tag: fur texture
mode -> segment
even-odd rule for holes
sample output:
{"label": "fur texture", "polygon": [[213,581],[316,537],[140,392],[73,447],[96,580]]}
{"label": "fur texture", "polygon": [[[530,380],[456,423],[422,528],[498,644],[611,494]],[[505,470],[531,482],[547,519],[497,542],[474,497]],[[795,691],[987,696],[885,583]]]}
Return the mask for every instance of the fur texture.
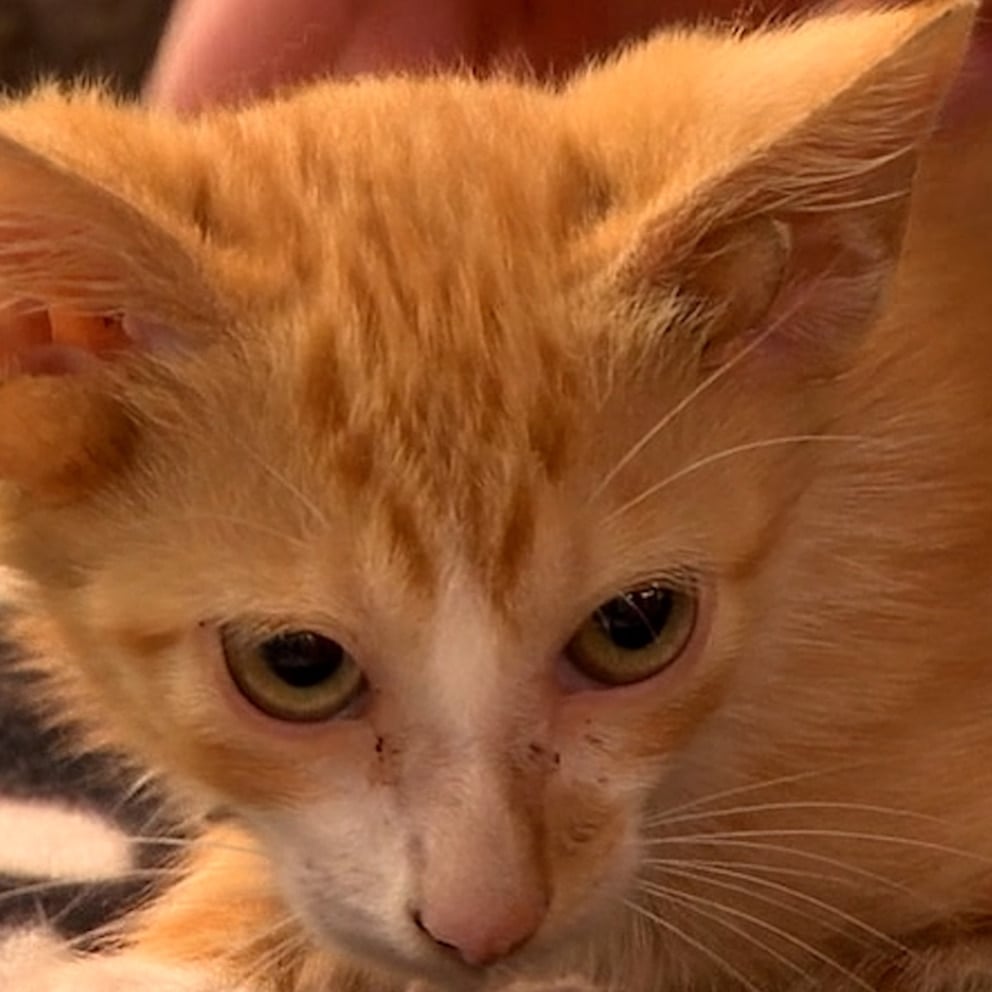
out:
{"label": "fur texture", "polygon": [[[148,984],[146,967],[176,967],[176,988],[300,992],[392,990],[414,978],[448,988],[569,976],[632,992],[701,988],[964,989],[978,975],[992,981],[992,678],[992,304],[987,243],[992,224],[992,126],[980,120],[935,137],[932,125],[960,63],[974,11],[967,4],[927,3],[903,9],[837,14],[741,36],[703,31],[665,33],[552,91],[508,80],[394,78],[315,86],[263,104],[184,121],[85,92],[45,91],[0,109],[0,281],[13,321],[0,409],[5,562],[24,576],[22,629],[56,716],[167,778],[196,809],[225,811],[230,823],[207,829],[175,889],[138,919],[112,961],[57,963],[31,990]],[[256,639],[289,629],[314,630],[343,644],[368,682],[362,705],[334,719],[295,725],[263,715],[231,683],[218,630],[232,626]],[[577,675],[564,647],[600,603],[689,571],[698,605],[694,633],[673,665],[638,683],[607,689]]]}

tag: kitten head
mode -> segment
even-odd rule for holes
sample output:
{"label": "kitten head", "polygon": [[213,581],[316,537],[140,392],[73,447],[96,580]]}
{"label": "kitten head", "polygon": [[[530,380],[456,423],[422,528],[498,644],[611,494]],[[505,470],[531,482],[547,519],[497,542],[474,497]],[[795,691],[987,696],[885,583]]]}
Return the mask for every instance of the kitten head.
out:
{"label": "kitten head", "polygon": [[[915,162],[964,45],[972,9],[932,3],[901,11],[834,16],[743,37],[700,32],[662,34],[552,92],[504,81],[390,79],[314,87],[270,103],[182,122],[87,94],[46,91],[0,112],[0,284],[17,323],[0,397],[7,561],[24,576],[32,636],[62,706],[100,742],[126,749],[208,802],[230,808],[261,839],[290,905],[316,936],[408,972],[468,982],[496,962],[524,968],[569,953],[592,968],[636,930],[633,903],[661,922],[649,936],[670,965],[713,970],[689,881],[668,901],[649,873],[679,804],[863,755],[865,727],[900,718],[904,687],[886,658],[854,680],[854,660],[867,642],[897,638],[841,580],[843,557],[886,552],[841,527],[847,478],[865,464],[845,393],[901,252]],[[710,863],[734,861],[729,817]]]}

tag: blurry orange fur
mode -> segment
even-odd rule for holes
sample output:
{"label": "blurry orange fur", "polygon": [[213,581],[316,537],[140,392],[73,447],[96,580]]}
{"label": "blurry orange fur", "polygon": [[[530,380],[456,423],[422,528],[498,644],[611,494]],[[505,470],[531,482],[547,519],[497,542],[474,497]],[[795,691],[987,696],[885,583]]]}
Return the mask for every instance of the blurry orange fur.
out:
{"label": "blurry orange fur", "polygon": [[[535,890],[549,899],[539,930],[508,964],[512,974],[546,978],[573,971],[627,992],[696,987],[777,988],[807,980],[845,988],[964,988],[968,976],[992,974],[992,677],[992,279],[992,123],[979,120],[930,134],[969,32],[970,7],[931,3],[900,10],[842,14],[738,37],[701,31],[663,34],[553,91],[503,80],[397,78],[315,86],[267,103],[185,121],[83,91],[46,90],[0,109],[0,303],[49,318],[12,343],[11,375],[0,390],[0,473],[7,478],[3,560],[24,578],[21,633],[47,683],[43,707],[168,779],[196,808],[233,810],[240,825],[206,832],[183,883],[135,922],[121,961],[138,952],[266,992],[393,988],[414,976],[459,989],[481,978],[423,945],[403,914],[419,898],[435,898],[479,918]],[[560,647],[596,605],[643,581],[690,565],[705,577],[709,626],[686,665],[629,691],[563,692],[553,679]],[[377,693],[366,715],[290,734],[232,697],[211,626],[233,621],[321,629],[348,643]],[[110,360],[22,375],[49,341]]]}

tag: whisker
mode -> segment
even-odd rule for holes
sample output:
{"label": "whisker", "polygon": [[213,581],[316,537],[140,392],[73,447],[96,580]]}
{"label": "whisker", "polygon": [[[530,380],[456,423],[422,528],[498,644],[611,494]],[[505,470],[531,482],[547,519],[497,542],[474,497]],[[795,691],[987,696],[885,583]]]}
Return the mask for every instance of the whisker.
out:
{"label": "whisker", "polygon": [[[719,907],[721,911],[756,925],[808,954],[825,965],[834,969],[866,992],[876,992],[873,986],[818,948],[783,929],[767,921],[741,910],[713,900],[706,900],[711,905]],[[651,883],[641,883],[649,892],[653,887]],[[679,892],[679,897],[687,897],[688,894]]]}
{"label": "whisker", "polygon": [[772,325],[769,329],[757,336],[730,359],[706,377],[681,400],[672,407],[634,443],[604,476],[592,493],[590,499],[597,500],[617,476],[667,427],[696,400],[731,372],[762,344],[778,325]]}
{"label": "whisker", "polygon": [[[296,931],[280,936],[279,931],[291,926],[291,921],[282,920],[262,935],[266,943],[270,940],[275,941],[274,945],[262,953],[247,957],[243,966],[237,969],[236,988],[251,985],[257,987],[260,977],[264,976],[282,962],[300,952],[307,946],[307,941]],[[239,949],[242,953],[234,956],[238,957],[249,952],[249,946]]]}
{"label": "whisker", "polygon": [[668,426],[704,394],[742,363],[751,354],[759,348],[789,320],[796,314],[821,280],[815,280],[805,293],[799,294],[769,326],[702,381],[668,411],[632,445],[606,474],[593,492],[590,499],[596,500],[617,476]]}
{"label": "whisker", "polygon": [[762,804],[746,805],[687,813],[675,816],[665,815],[648,821],[648,826],[652,827],[669,826],[674,824],[735,815],[769,812],[785,812],[793,810],[815,810],[871,813],[938,824],[945,823],[940,818],[920,812],[871,804],[844,802],[818,801],[806,801],[788,802],[784,801]]}
{"label": "whisker", "polygon": [[294,497],[297,502],[312,515],[321,526],[326,527],[329,523],[325,513],[307,494],[274,466],[264,459],[252,448],[235,435],[231,435],[231,440],[274,481],[284,488],[287,493]]}
{"label": "whisker", "polygon": [[[935,842],[871,832],[821,828],[785,828],[749,829],[721,832],[712,832],[698,836],[719,842],[729,839],[736,839],[744,837],[779,837],[834,838],[844,840],[858,840],[898,845],[960,857],[985,865],[992,865],[992,860],[976,853]],[[651,838],[647,843],[654,844],[664,844],[669,838]],[[697,841],[692,835],[685,835],[670,840]]]}
{"label": "whisker", "polygon": [[[739,936],[797,974],[801,975],[805,972],[800,966],[746,930],[728,921],[725,917],[727,908],[723,903],[677,889],[640,879],[638,884],[641,889],[651,895],[671,900],[703,917],[716,923]],[[745,913],[741,912],[743,918],[754,925],[763,926],[762,921]]]}
{"label": "whisker", "polygon": [[668,816],[686,811],[721,800],[782,785],[794,784],[812,779],[871,766],[878,762],[871,760],[856,761],[815,769],[809,769],[717,791],[667,809],[663,815]]}
{"label": "whisker", "polygon": [[[281,961],[302,951],[309,943],[298,929],[294,920],[288,916],[284,916],[260,933],[252,934],[248,939],[212,958],[210,966],[223,968],[233,964],[242,956],[249,956],[243,966],[237,965],[237,978],[232,987],[256,987],[261,977]],[[70,951],[96,947],[110,948],[126,952],[133,947],[140,950],[141,942],[130,939],[127,931],[128,919],[117,920],[65,942]],[[267,949],[251,958],[253,946],[265,944]],[[285,930],[293,930],[284,937],[279,932]],[[272,941],[276,941],[273,947],[267,946]]]}
{"label": "whisker", "polygon": [[608,514],[605,519],[606,524],[611,523],[682,479],[712,465],[739,455],[766,449],[804,443],[832,443],[865,441],[869,439],[862,436],[852,435],[818,434],[798,434],[767,438],[737,445],[711,453],[672,473],[659,482],[652,485]]}
{"label": "whisker", "polygon": [[783,876],[849,886],[855,886],[859,883],[852,878],[834,874],[747,861],[711,859],[683,858],[646,858],[641,861],[645,866],[660,865],[692,866],[696,865],[735,869],[741,867]]}
{"label": "whisker", "polygon": [[188,838],[164,837],[133,835],[127,837],[129,842],[142,846],[153,846],[192,850],[208,849],[243,854],[250,854],[264,859],[264,855],[259,849],[252,847],[213,841],[203,836]]}
{"label": "whisker", "polygon": [[182,514],[170,514],[158,519],[166,519],[177,524],[191,524],[201,522],[212,522],[247,528],[259,534],[276,538],[293,546],[301,548],[309,547],[308,543],[300,537],[275,527],[268,526],[261,521],[229,514],[192,511]]}
{"label": "whisker", "polygon": [[154,788],[159,778],[158,772],[146,771],[137,775],[129,786],[121,792],[119,804],[115,808],[115,812],[135,800],[145,792]]}
{"label": "whisker", "polygon": [[716,952],[675,924],[636,902],[625,898],[623,902],[626,907],[639,914],[676,936],[688,945],[708,958],[729,976],[737,981],[749,992],[762,992],[762,990],[751,981],[728,961]]}
{"label": "whisker", "polygon": [[176,877],[176,870],[168,868],[141,868],[110,878],[82,879],[48,879],[44,881],[28,883],[0,890],[0,904],[31,896],[41,895],[65,889],[74,889],[78,887],[94,889],[111,884],[124,884],[129,882],[168,877]]}
{"label": "whisker", "polygon": [[[746,887],[722,880],[729,878],[765,887],[833,915],[877,942],[884,944],[902,953],[911,953],[906,945],[855,916],[827,902],[787,885],[775,882],[747,872],[701,864],[685,866],[668,866],[665,870],[678,874],[687,874],[691,877],[778,907],[796,912],[802,912],[796,906],[782,900],[777,900]],[[845,933],[845,928],[837,924],[825,923],[834,933]],[[693,871],[719,875],[720,879],[702,879]]]}
{"label": "whisker", "polygon": [[647,844],[660,846],[667,844],[690,843],[697,846],[714,846],[783,854],[838,868],[867,881],[871,881],[894,892],[898,892],[918,900],[920,896],[916,891],[888,877],[826,855],[797,848],[787,845],[722,837],[717,839],[710,835],[701,834],[696,836],[663,838],[649,840]]}

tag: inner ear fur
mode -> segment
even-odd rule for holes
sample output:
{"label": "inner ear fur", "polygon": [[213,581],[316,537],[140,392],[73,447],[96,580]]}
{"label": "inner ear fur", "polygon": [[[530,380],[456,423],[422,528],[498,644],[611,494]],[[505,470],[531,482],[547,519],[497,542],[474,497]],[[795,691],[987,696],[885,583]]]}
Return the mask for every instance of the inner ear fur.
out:
{"label": "inner ear fur", "polygon": [[619,265],[620,280],[632,292],[649,292],[658,284],[677,290],[709,314],[707,346],[719,352],[732,336],[775,324],[806,339],[842,345],[874,317],[901,251],[918,157],[930,138],[939,108],[963,60],[975,11],[973,3],[930,5],[904,15],[916,21],[916,29],[883,58],[872,63],[842,91],[824,99],[800,123],[706,181],[678,204],[643,210]]}

